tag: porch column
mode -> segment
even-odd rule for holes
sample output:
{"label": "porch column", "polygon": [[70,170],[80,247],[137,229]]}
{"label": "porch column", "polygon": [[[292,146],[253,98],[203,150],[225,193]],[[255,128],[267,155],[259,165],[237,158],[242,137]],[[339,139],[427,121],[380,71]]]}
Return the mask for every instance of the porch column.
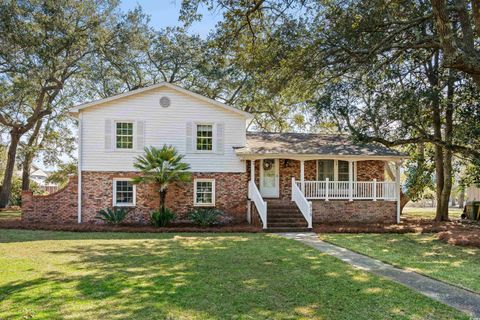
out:
{"label": "porch column", "polygon": [[301,190],[303,194],[305,194],[305,190],[304,173],[304,160],[301,160],[300,163],[300,174],[301,186]]}
{"label": "porch column", "polygon": [[255,184],[255,160],[251,160],[250,173],[250,180],[254,182]]}
{"label": "porch column", "polygon": [[348,161],[349,165],[349,201],[353,201],[353,169],[354,171],[353,161]]}
{"label": "porch column", "polygon": [[401,207],[400,203],[401,195],[400,172],[400,170],[401,162],[396,161],[395,164],[396,173],[395,175],[396,189],[397,209],[397,223],[400,223],[400,215]]}

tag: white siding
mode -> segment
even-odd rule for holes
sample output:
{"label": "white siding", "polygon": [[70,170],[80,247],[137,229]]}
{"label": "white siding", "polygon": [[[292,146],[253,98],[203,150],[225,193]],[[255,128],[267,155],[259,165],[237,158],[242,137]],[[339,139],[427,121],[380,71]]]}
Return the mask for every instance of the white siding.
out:
{"label": "white siding", "polygon": [[[105,120],[109,119],[113,122],[121,120],[134,121],[144,121],[144,145],[160,147],[165,144],[175,146],[180,153],[185,154],[185,161],[191,165],[191,170],[197,172],[245,172],[245,163],[239,160],[233,148],[245,145],[246,135],[246,119],[240,115],[204,101],[189,96],[169,88],[164,87],[88,108],[81,112],[83,117],[82,156],[82,170],[89,171],[134,171],[133,165],[135,157],[142,154],[135,146],[133,151],[118,150],[106,151],[105,146]],[[223,123],[224,135],[224,153],[217,153],[215,149],[212,153],[186,153],[186,130],[188,122],[195,123]],[[159,98],[165,95],[171,99],[171,106],[165,109],[159,105]],[[195,125],[192,132],[195,137]]]}

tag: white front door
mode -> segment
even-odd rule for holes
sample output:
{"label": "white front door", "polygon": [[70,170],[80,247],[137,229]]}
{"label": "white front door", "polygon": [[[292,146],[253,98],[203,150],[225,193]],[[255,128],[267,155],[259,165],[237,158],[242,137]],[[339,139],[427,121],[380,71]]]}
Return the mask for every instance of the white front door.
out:
{"label": "white front door", "polygon": [[278,163],[279,163],[278,159],[263,159],[260,164],[260,192],[263,197],[272,198],[279,197],[279,167]]}

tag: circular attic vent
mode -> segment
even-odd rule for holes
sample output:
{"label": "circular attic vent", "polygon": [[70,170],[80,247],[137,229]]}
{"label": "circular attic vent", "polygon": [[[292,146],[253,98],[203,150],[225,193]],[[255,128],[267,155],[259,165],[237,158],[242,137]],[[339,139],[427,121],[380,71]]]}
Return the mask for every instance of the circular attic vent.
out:
{"label": "circular attic vent", "polygon": [[160,98],[159,102],[161,106],[165,108],[170,106],[171,105],[171,101],[169,97],[164,96]]}

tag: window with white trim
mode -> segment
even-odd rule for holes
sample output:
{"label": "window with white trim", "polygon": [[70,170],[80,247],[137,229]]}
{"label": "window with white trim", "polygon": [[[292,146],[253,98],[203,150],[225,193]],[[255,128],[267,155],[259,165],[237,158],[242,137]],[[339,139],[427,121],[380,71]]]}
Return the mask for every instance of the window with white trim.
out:
{"label": "window with white trim", "polygon": [[349,181],[349,162],[347,161],[338,160],[337,169],[338,167],[338,181]]}
{"label": "window with white trim", "polygon": [[115,143],[116,149],[133,149],[133,142],[134,138],[133,129],[133,122],[129,122],[119,121],[120,122],[115,122]]}
{"label": "window with white trim", "polygon": [[136,187],[130,179],[113,179],[113,206],[135,206],[136,200]]}
{"label": "window with white trim", "polygon": [[213,125],[211,124],[197,124],[196,127],[196,150],[199,151],[212,151],[213,149]]}
{"label": "window with white trim", "polygon": [[[327,177],[331,181],[349,181],[349,175],[350,167],[348,161],[340,160],[331,160],[329,159],[325,160],[317,160],[317,181],[325,181]],[[356,167],[354,162],[354,169],[353,176],[354,180],[356,179],[355,175],[355,171]]]}
{"label": "window with white trim", "polygon": [[327,178],[331,181],[335,180],[334,179],[334,160],[318,160],[317,167],[317,180],[320,181],[325,181]]}
{"label": "window with white trim", "polygon": [[215,179],[194,179],[194,204],[197,206],[211,206],[215,204]]}

